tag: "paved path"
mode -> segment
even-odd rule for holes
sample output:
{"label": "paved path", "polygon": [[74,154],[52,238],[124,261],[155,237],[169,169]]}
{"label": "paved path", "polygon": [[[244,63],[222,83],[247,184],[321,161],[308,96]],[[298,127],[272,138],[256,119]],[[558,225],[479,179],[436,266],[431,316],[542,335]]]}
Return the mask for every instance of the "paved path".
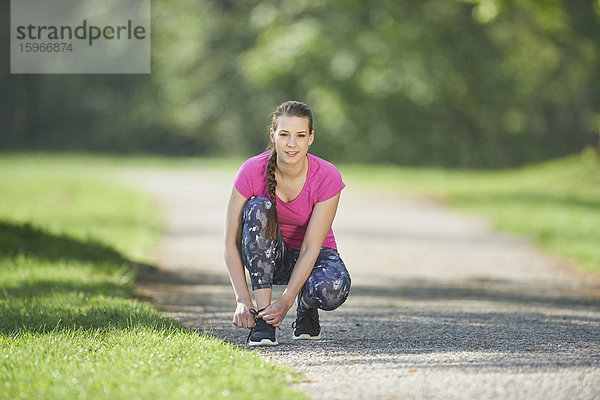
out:
{"label": "paved path", "polygon": [[[316,343],[299,343],[291,341],[291,327],[295,314],[292,308],[278,333],[279,347],[257,350],[267,359],[289,365],[304,374],[304,382],[297,386],[315,399],[545,399],[600,399],[600,281],[573,273],[557,260],[541,253],[525,240],[492,233],[485,220],[456,213],[425,199],[382,193],[374,196],[346,181],[334,229],[341,253],[354,281],[348,301],[335,312],[320,312],[324,339]],[[161,274],[147,274],[145,282],[140,282],[139,291],[189,327],[207,331],[241,346],[248,332],[230,324],[235,304],[223,261],[222,245],[224,214],[235,171],[130,169],[123,172],[124,178],[154,195],[165,209],[169,226],[164,242],[155,255]]]}

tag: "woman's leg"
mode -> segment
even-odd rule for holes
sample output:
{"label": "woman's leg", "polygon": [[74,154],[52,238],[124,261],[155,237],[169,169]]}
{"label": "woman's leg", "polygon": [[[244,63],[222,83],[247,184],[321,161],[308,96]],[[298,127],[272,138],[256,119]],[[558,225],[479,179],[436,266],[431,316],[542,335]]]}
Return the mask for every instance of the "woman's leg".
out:
{"label": "woman's leg", "polygon": [[270,200],[262,196],[251,198],[243,208],[242,221],[241,253],[244,266],[248,269],[258,309],[266,308],[271,302],[271,288],[274,283],[274,276],[279,273],[283,263],[285,248],[281,234],[278,229],[276,238],[269,237],[264,233],[267,221],[267,211],[271,206]]}
{"label": "woman's leg", "polygon": [[316,261],[310,276],[308,278],[301,292],[299,306],[301,309],[306,308],[319,308],[328,311],[334,310],[343,304],[347,298],[349,293],[351,282],[350,276],[338,252],[334,249],[323,247]]}

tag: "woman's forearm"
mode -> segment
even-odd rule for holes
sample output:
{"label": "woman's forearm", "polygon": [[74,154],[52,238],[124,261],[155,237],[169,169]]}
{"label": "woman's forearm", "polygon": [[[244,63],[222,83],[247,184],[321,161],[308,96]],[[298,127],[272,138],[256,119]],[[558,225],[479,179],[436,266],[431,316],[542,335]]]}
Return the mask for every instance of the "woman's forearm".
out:
{"label": "woman's forearm", "polygon": [[250,294],[248,290],[246,278],[238,247],[234,245],[226,245],[224,255],[229,277],[236,297],[236,302],[242,302],[250,305],[252,302]]}

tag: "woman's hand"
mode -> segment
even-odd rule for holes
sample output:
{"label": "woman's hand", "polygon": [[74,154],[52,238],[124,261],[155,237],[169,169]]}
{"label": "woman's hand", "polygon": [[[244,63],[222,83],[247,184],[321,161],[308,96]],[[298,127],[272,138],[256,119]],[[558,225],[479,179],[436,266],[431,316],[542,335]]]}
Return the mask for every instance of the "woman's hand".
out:
{"label": "woman's hand", "polygon": [[284,296],[282,298],[267,307],[261,312],[258,315],[258,317],[264,319],[267,323],[276,327],[279,327],[287,313],[292,306],[294,302],[287,300]]}
{"label": "woman's hand", "polygon": [[242,302],[238,302],[236,308],[233,319],[233,324],[240,328],[245,328],[250,329],[254,327],[255,321],[255,316],[249,311],[254,308],[252,304],[247,304]]}

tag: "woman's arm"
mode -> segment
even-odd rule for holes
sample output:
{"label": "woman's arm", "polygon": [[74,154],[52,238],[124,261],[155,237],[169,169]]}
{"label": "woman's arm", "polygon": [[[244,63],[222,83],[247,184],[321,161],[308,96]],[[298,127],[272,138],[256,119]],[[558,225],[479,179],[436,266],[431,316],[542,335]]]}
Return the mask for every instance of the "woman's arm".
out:
{"label": "woman's arm", "polygon": [[332,225],[338,206],[340,194],[337,195],[325,201],[317,203],[314,207],[300,251],[300,253],[286,288],[283,293],[281,299],[269,306],[258,315],[271,325],[279,326],[287,313],[292,306],[296,297],[311,273],[322,246]]}
{"label": "woman's arm", "polygon": [[240,251],[242,223],[241,222],[242,211],[247,199],[238,192],[234,187],[231,194],[226,215],[225,234],[225,243],[224,256],[230,280],[234,290],[237,304],[233,319],[233,324],[239,327],[250,328],[254,327],[254,316],[249,312],[254,306],[247,285],[244,269],[241,259]]}

